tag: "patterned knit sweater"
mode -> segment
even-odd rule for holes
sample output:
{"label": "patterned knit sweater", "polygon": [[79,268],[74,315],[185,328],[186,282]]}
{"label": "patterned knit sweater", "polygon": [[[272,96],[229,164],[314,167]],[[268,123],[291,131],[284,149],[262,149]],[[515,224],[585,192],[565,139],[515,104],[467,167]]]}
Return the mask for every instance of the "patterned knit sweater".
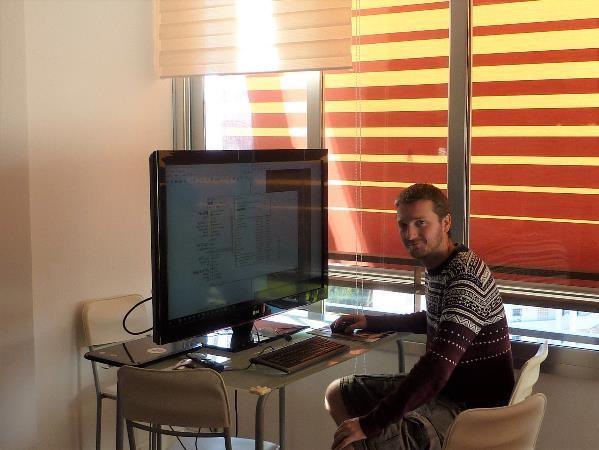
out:
{"label": "patterned knit sweater", "polygon": [[437,395],[442,394],[457,402],[463,403],[469,408],[507,405],[514,383],[513,364],[506,318],[501,298],[490,270],[475,253],[463,246],[458,246],[446,261],[436,268],[427,272],[425,287],[427,310],[411,314],[399,315],[367,316],[367,326],[369,330],[393,330],[427,334],[426,353],[417,363],[400,386],[388,395],[367,415],[360,417],[360,424],[365,434],[370,437],[377,434],[390,423],[400,420],[404,414],[427,402]]}

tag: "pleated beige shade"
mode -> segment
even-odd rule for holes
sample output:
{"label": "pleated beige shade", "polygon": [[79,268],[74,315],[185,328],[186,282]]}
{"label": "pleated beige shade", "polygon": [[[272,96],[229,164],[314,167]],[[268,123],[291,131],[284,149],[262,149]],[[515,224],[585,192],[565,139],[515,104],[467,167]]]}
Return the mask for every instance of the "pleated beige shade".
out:
{"label": "pleated beige shade", "polygon": [[351,67],[351,0],[155,0],[155,38],[156,66],[159,77],[172,77],[211,74],[231,74],[330,69]]}

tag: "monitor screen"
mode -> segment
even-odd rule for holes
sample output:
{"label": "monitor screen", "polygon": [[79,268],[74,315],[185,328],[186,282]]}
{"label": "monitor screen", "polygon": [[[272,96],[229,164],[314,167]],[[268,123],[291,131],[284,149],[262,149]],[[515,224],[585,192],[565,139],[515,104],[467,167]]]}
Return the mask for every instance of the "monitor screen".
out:
{"label": "monitor screen", "polygon": [[152,246],[152,296],[154,324],[153,335],[155,342],[162,344],[230,327],[236,337],[228,346],[235,350],[251,346],[251,331],[255,320],[326,297],[327,275],[326,150],[279,150],[230,151],[155,151],[150,158],[150,187]]}

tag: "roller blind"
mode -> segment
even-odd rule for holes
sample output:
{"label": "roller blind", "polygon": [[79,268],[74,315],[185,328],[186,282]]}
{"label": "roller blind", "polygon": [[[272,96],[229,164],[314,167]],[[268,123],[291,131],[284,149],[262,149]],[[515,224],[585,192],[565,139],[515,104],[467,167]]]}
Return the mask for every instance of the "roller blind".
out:
{"label": "roller blind", "polygon": [[351,67],[351,0],[155,0],[155,44],[157,72],[160,77],[169,77],[214,74],[228,74],[274,72]]}
{"label": "roller blind", "polygon": [[494,269],[497,277],[513,280],[598,288],[599,282],[599,145],[599,0],[561,1],[557,0],[527,1],[475,0],[473,4],[473,84],[471,194],[471,244]]}
{"label": "roller blind", "polygon": [[434,2],[423,0],[354,0],[354,67],[352,71],[342,70],[325,72],[324,79],[325,145],[329,150],[329,210],[329,256],[332,263],[350,264],[381,269],[411,269],[416,262],[408,255],[401,241],[396,221],[395,198],[402,189],[416,182],[430,182],[445,190],[447,185],[447,140],[449,60],[449,2]]}

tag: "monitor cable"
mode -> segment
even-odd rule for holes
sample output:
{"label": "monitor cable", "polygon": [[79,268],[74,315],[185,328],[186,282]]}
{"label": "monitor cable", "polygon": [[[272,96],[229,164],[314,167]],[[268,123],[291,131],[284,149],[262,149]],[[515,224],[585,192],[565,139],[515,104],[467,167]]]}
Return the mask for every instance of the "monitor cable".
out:
{"label": "monitor cable", "polygon": [[128,329],[126,325],[126,321],[129,315],[138,307],[144,303],[151,300],[152,296],[142,300],[137,303],[132,307],[129,310],[124,316],[122,322],[123,329],[128,333],[132,335],[140,335],[145,334],[149,332],[154,328],[152,327],[142,331],[132,331]]}
{"label": "monitor cable", "polygon": [[238,391],[236,388],[234,391],[234,401],[235,421],[235,437],[239,437],[238,415]]}
{"label": "monitor cable", "polygon": [[[222,371],[224,372],[239,371],[244,371],[249,370],[252,365],[254,365],[254,363],[249,363],[248,365],[240,368],[226,368]],[[264,347],[257,355],[256,353],[256,357],[260,356],[268,350],[272,351],[276,349],[274,347],[269,345],[269,346]]]}

